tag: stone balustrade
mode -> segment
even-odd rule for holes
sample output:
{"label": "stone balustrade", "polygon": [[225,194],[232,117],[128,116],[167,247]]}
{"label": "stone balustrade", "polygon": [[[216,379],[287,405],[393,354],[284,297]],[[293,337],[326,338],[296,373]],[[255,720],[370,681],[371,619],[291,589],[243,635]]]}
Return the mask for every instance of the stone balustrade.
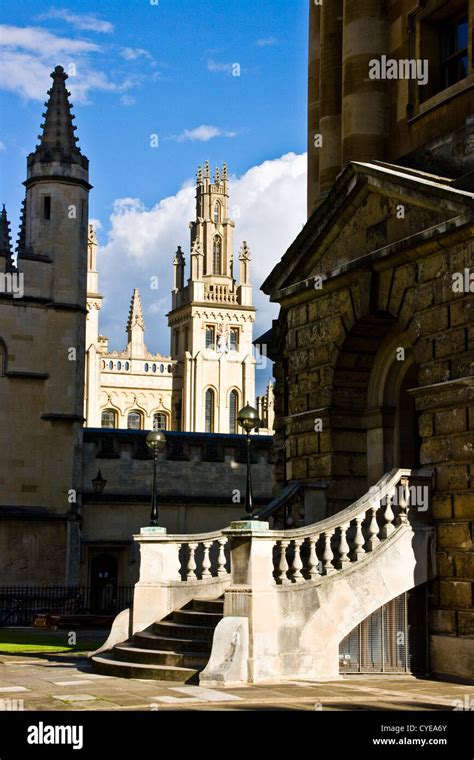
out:
{"label": "stone balustrade", "polygon": [[230,290],[227,285],[214,285],[210,287],[206,287],[204,298],[207,301],[221,303],[238,304],[238,297],[237,292]]}
{"label": "stone balustrade", "polygon": [[383,479],[350,507],[316,524],[293,530],[271,531],[269,536],[274,540],[274,569],[273,576],[276,584],[283,585],[313,581],[320,577],[329,575],[345,568],[349,565],[362,559],[395,531],[397,526],[407,522],[409,510],[418,517],[428,512],[432,475],[430,471],[413,473],[408,470],[396,470]]}

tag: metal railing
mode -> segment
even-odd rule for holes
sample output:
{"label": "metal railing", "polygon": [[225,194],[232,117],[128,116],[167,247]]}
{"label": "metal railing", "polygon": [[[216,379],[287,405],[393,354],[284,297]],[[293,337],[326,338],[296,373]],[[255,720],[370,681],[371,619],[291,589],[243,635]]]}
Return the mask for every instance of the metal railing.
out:
{"label": "metal railing", "polygon": [[32,625],[36,616],[40,614],[67,615],[115,615],[130,605],[132,601],[134,586],[115,586],[111,584],[102,586],[37,586],[28,585],[8,586],[0,586],[0,626]]}

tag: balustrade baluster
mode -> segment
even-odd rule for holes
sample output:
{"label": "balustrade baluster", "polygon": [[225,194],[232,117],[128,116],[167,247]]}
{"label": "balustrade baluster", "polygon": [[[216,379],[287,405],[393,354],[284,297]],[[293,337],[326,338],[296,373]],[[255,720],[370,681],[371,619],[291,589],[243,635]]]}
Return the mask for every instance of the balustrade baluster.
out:
{"label": "balustrade baluster", "polygon": [[343,569],[346,565],[350,563],[349,555],[349,551],[350,547],[347,541],[347,531],[351,523],[346,523],[339,526],[340,538],[338,550],[339,554],[338,564],[340,569]]}
{"label": "balustrade baluster", "polygon": [[380,542],[378,536],[379,528],[377,520],[377,516],[378,506],[373,506],[368,510],[371,514],[371,519],[368,530],[369,536],[367,543],[367,551],[372,551]]}
{"label": "balustrade baluster", "polygon": [[188,543],[189,552],[189,556],[187,566],[187,580],[193,580],[197,577],[195,572],[196,568],[195,556],[195,552],[198,545],[197,543]]}
{"label": "balustrade baluster", "polygon": [[218,538],[219,547],[218,562],[218,566],[217,575],[222,576],[227,575],[226,565],[225,546],[227,542],[228,538]]}
{"label": "balustrade baluster", "polygon": [[292,541],[294,548],[294,554],[292,564],[292,582],[296,583],[300,583],[304,581],[304,578],[301,572],[303,565],[300,552],[303,539],[295,539]]}
{"label": "balustrade baluster", "polygon": [[204,553],[202,565],[202,579],[212,577],[210,572],[211,564],[209,554],[209,552],[213,542],[211,541],[203,542],[204,549]]}
{"label": "balustrade baluster", "polygon": [[290,542],[287,540],[279,540],[280,554],[278,570],[278,580],[277,582],[281,585],[285,585],[291,583],[287,575],[289,567],[286,557],[286,551],[288,546]]}
{"label": "balustrade baluster", "polygon": [[393,524],[395,515],[392,508],[392,495],[388,494],[386,498],[387,499],[384,514],[384,525],[382,526],[380,534],[382,539],[388,538],[395,529]]}
{"label": "balustrade baluster", "polygon": [[323,574],[328,575],[336,571],[332,563],[334,556],[331,546],[331,539],[335,531],[328,531],[323,533],[324,537],[325,545],[323,556]]}
{"label": "balustrade baluster", "polygon": [[397,524],[402,524],[407,523],[408,519],[407,512],[408,512],[409,494],[409,480],[403,477],[400,481],[398,488],[398,503],[399,511],[397,519]]}
{"label": "balustrade baluster", "polygon": [[317,555],[316,548],[316,544],[320,536],[314,536],[309,538],[309,542],[310,548],[308,564],[310,580],[315,580],[321,576],[320,568],[320,564]]}
{"label": "balustrade baluster", "polygon": [[352,560],[357,561],[362,558],[365,554],[364,543],[365,543],[362,529],[362,523],[364,519],[364,515],[362,515],[355,518],[356,527],[356,531],[354,539],[354,548],[352,554]]}

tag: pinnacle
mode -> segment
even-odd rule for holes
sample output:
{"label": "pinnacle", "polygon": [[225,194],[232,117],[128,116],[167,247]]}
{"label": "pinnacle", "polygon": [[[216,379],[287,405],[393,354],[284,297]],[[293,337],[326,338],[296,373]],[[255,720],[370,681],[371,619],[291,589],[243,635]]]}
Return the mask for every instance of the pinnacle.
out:
{"label": "pinnacle", "polygon": [[44,121],[41,125],[41,133],[38,137],[40,143],[32,154],[28,157],[29,163],[38,160],[46,162],[56,161],[79,164],[87,168],[88,161],[77,146],[78,138],[73,135],[77,128],[72,122],[75,118],[71,112],[72,104],[69,100],[70,92],[66,89],[65,82],[68,77],[62,66],[58,65],[50,75],[53,80],[53,85],[48,91],[49,98],[45,105],[47,110],[43,113]]}
{"label": "pinnacle", "polygon": [[25,252],[26,238],[26,195],[22,203],[20,218],[20,223],[17,241],[16,250],[19,257]]}
{"label": "pinnacle", "polygon": [[5,258],[6,260],[6,270],[10,271],[15,268],[13,263],[11,245],[10,224],[8,220],[4,203],[0,216],[0,257]]}
{"label": "pinnacle", "polygon": [[133,292],[129,313],[129,316],[126,329],[128,333],[135,327],[141,327],[144,331],[145,327],[142,306],[139,291],[136,287]]}

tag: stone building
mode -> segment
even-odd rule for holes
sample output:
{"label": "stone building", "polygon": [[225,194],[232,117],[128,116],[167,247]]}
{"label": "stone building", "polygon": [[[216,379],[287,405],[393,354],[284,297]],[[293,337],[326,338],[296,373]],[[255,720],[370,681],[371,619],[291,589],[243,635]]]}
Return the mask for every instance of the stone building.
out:
{"label": "stone building", "polygon": [[[189,346],[170,358],[149,353],[145,345],[143,316],[138,291],[134,290],[127,327],[128,343],[125,353],[108,353],[107,340],[98,336],[98,318],[101,301],[96,262],[97,241],[88,221],[88,160],[78,147],[64,69],[58,65],[53,72],[39,144],[27,159],[26,193],[14,263],[9,224],[5,207],[0,214],[0,438],[3,454],[0,467],[0,586],[16,584],[93,585],[114,567],[114,585],[134,582],[136,558],[127,554],[132,533],[148,522],[153,467],[143,432],[135,428],[180,427],[175,407],[182,395],[185,362],[198,370],[203,395],[211,385],[215,393],[211,431],[229,430],[230,415],[229,396],[236,389],[235,409],[245,400],[254,401],[254,362],[251,339],[255,310],[251,305],[248,249],[244,245],[241,255],[241,285],[237,287],[231,274],[232,248],[225,179],[211,191],[206,170],[201,193],[221,204],[219,219],[196,222],[205,241],[204,227],[222,240],[221,274],[193,274],[187,287],[176,287],[171,320],[176,320],[173,329],[189,333]],[[245,486],[245,453],[243,436],[170,432],[159,462],[160,510],[165,527],[198,530],[224,525],[242,512]],[[271,438],[259,435],[253,447],[256,504],[264,505],[273,497]],[[192,385],[200,404],[193,417],[191,430],[205,429],[204,400]],[[100,468],[107,485],[101,497],[94,492],[92,483]],[[100,392],[105,412],[110,407],[117,418],[101,418]],[[189,292],[200,291],[203,304],[188,296]],[[84,410],[90,424],[100,429],[84,429]],[[200,247],[194,234],[195,255],[201,261]],[[128,427],[132,430],[101,429],[101,422],[106,427]],[[208,330],[214,329],[214,342],[207,341]],[[271,402],[260,405],[271,416]],[[122,395],[129,391],[132,406]]]}
{"label": "stone building", "polygon": [[429,1],[423,3],[338,0],[320,5],[310,2],[308,222],[261,288],[281,307],[270,339],[269,354],[275,361],[275,433],[279,459],[276,478],[281,483],[328,479],[327,512],[333,514],[363,495],[383,474],[394,468],[432,468],[434,475],[433,513],[437,531],[437,579],[430,588],[430,666],[436,674],[454,678],[472,678],[474,672],[473,543],[474,494],[472,489],[473,417],[474,85],[472,34],[474,3]]}
{"label": "stone building", "polygon": [[[250,251],[246,241],[242,244],[239,255],[239,286],[234,275],[233,236],[235,226],[228,212],[229,190],[226,165],[211,181],[210,166],[198,170],[196,190],[196,220],[190,223],[191,245],[189,278],[185,281],[185,256],[179,246],[173,261],[174,281],[171,310],[168,316],[170,331],[170,356],[151,353],[145,344],[145,325],[139,292],[134,289],[127,326],[127,345],[124,351],[109,351],[107,338],[99,334],[99,312],[101,305],[97,268],[97,242],[93,228],[89,228],[88,253],[88,294],[87,298],[85,418],[88,427],[173,430],[186,432],[237,433],[237,412],[247,403],[255,403],[255,362],[252,333],[256,310],[252,303],[252,289],[250,275]],[[273,388],[269,385],[264,396],[257,399],[257,404],[263,415],[261,433],[272,433]]]}
{"label": "stone building", "polygon": [[[57,66],[53,72],[39,144],[27,159],[26,194],[17,249],[17,265],[13,265],[6,212],[1,217],[0,271],[2,286],[0,290],[0,439],[3,454],[0,474],[0,551],[3,583],[32,581],[61,583],[73,581],[76,573],[79,536],[78,512],[82,485],[81,455],[85,343],[88,201],[88,160],[77,146],[63,67]],[[35,577],[34,568],[40,566],[41,574]]]}

